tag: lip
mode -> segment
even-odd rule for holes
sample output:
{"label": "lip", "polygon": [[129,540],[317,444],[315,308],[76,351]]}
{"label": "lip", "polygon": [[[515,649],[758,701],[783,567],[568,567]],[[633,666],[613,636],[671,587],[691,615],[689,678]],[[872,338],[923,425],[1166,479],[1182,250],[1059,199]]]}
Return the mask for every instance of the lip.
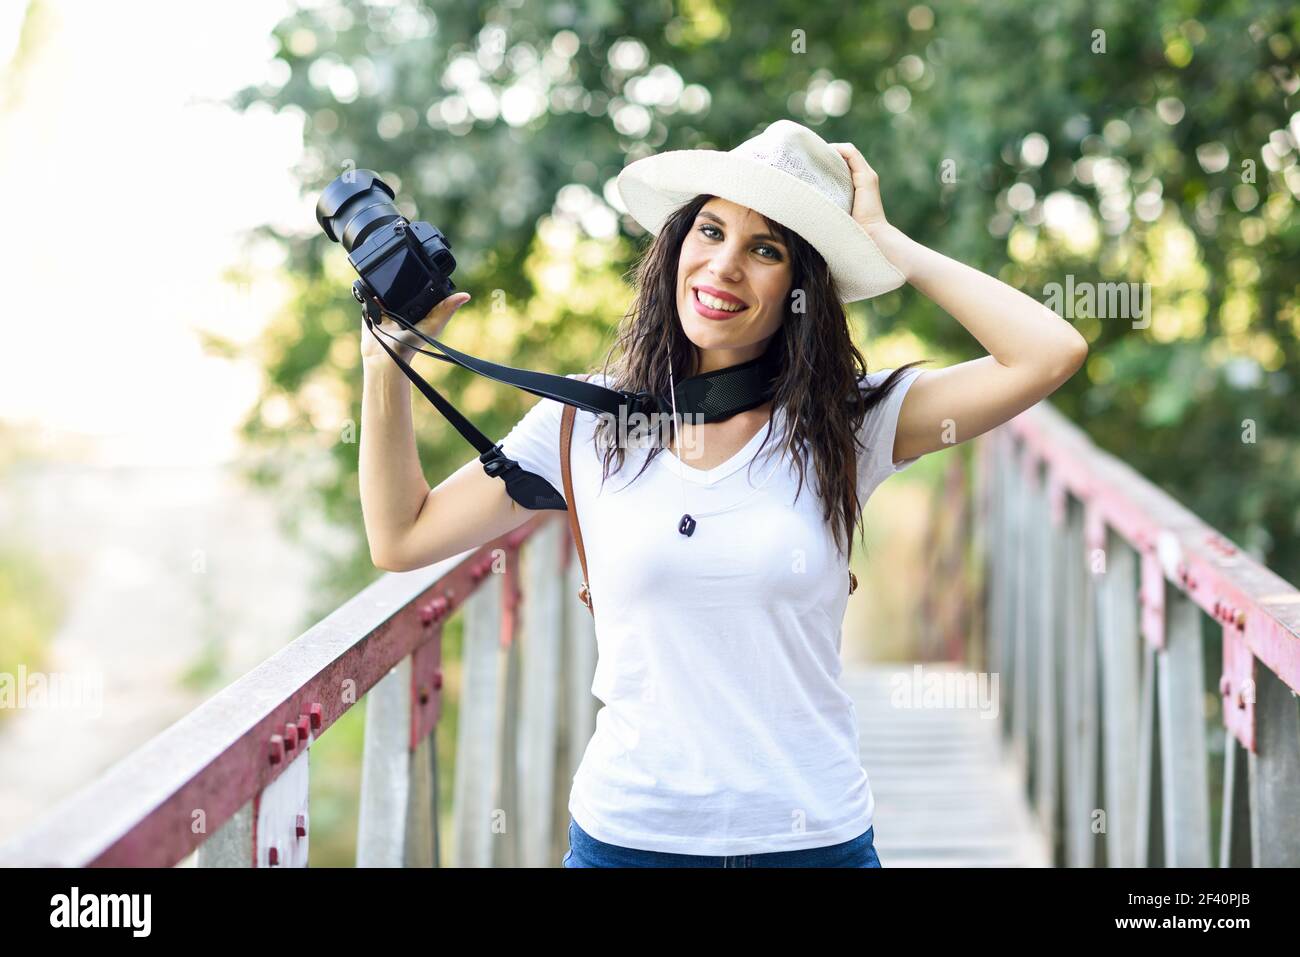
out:
{"label": "lip", "polygon": [[748,305],[744,301],[734,295],[703,284],[698,284],[693,287],[693,289],[702,291],[716,298],[735,304],[743,306]]}
{"label": "lip", "polygon": [[706,286],[691,287],[691,298],[695,311],[703,317],[715,321],[724,321],[737,317],[747,310],[747,305],[737,311],[729,311],[713,309],[703,304],[695,293],[697,289],[724,299],[733,300],[734,298],[714,291]]}

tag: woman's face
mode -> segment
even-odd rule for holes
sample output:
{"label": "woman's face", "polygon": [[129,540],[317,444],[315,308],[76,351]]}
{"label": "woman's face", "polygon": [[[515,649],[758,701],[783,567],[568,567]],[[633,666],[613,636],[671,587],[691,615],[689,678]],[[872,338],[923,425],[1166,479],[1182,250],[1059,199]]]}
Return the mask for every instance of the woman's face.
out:
{"label": "woman's face", "polygon": [[[712,198],[702,207],[682,244],[678,266],[677,289],[679,318],[686,336],[700,349],[700,364],[697,374],[731,366],[760,356],[783,321],[793,274],[789,251],[777,236],[771,235],[761,213],[720,198]],[[735,311],[716,310],[717,299],[744,306]],[[697,289],[711,299],[704,303],[698,298]]]}

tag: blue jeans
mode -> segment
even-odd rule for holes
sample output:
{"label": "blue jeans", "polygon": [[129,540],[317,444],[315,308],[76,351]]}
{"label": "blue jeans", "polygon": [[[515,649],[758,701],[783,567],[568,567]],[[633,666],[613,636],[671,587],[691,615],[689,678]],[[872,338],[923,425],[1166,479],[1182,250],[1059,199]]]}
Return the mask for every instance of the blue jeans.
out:
{"label": "blue jeans", "polygon": [[845,842],[828,846],[777,852],[729,856],[712,856],[662,852],[628,848],[600,841],[581,829],[571,817],[569,828],[569,850],[562,860],[565,868],[600,867],[825,867],[880,868],[881,864],[874,847],[874,827],[870,827],[862,834]]}

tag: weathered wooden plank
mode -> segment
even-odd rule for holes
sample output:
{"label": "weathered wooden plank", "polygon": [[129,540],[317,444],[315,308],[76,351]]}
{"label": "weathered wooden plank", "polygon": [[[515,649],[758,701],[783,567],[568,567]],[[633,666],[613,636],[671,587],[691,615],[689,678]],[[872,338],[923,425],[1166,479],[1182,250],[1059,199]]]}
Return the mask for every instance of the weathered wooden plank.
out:
{"label": "weathered wooden plank", "polygon": [[516,632],[518,617],[513,606],[512,592],[515,587],[517,552],[504,559],[502,571],[495,575],[501,579],[503,619],[499,641],[504,642],[504,685],[499,717],[501,738],[498,753],[498,812],[493,827],[493,867],[514,867],[520,864],[523,809],[520,800],[519,756],[520,740],[519,726],[522,701],[522,639]]}
{"label": "weathered wooden plank", "polygon": [[1087,531],[1089,517],[1085,503],[1072,499],[1067,504],[1067,523],[1068,549],[1076,556],[1065,583],[1066,627],[1063,650],[1063,701],[1064,723],[1062,741],[1063,760],[1064,814],[1063,848],[1065,866],[1092,867],[1099,838],[1097,814],[1097,721],[1099,706],[1096,684],[1098,576],[1103,573],[1098,554]]}
{"label": "weathered wooden plank", "polygon": [[992,461],[988,475],[989,489],[988,527],[986,537],[989,544],[989,563],[985,575],[987,600],[989,604],[985,640],[985,666],[995,672],[1001,669],[1004,659],[1003,643],[1007,632],[1007,569],[1009,564],[1006,495],[1006,480],[1010,439],[1007,435],[997,432],[987,445],[988,453]]}
{"label": "weathered wooden plank", "polygon": [[1014,633],[1008,665],[1010,684],[1004,686],[1009,693],[1011,733],[1008,745],[1011,756],[1021,769],[1022,775],[1027,777],[1029,768],[1028,739],[1030,717],[1028,703],[1033,673],[1027,669],[1030,623],[1031,596],[1034,592],[1034,561],[1031,554],[1032,530],[1031,495],[1027,474],[1029,458],[1023,446],[1012,471],[1012,485],[1015,497],[1012,508],[1014,526],[1015,584],[1012,593],[1012,612],[1014,623]]}
{"label": "weathered wooden plank", "polygon": [[464,612],[461,698],[459,706],[457,753],[453,791],[453,867],[494,867],[495,841],[506,825],[501,819],[500,783],[504,689],[504,670],[500,645],[501,619],[501,575],[489,574],[467,602]]}
{"label": "weathered wooden plank", "polygon": [[1157,655],[1157,668],[1161,771],[1161,787],[1165,865],[1172,867],[1210,867],[1210,840],[1208,774],[1204,704],[1204,675],[1200,609],[1182,593],[1171,589],[1167,597],[1167,647]]}
{"label": "weathered wooden plank", "polygon": [[413,751],[410,740],[413,704],[412,658],[407,656],[365,698],[366,716],[357,838],[357,867],[435,867],[435,811],[433,735],[424,736]]}
{"label": "weathered wooden plank", "polygon": [[1252,857],[1256,867],[1300,867],[1300,718],[1296,696],[1267,668],[1257,667],[1255,695],[1257,752],[1250,755],[1251,831]]}
{"label": "weathered wooden plank", "polygon": [[563,595],[564,577],[555,560],[563,539],[563,526],[557,520],[538,532],[522,552],[523,601],[521,612],[523,686],[519,711],[521,716],[519,742],[520,818],[517,829],[520,837],[520,864],[530,867],[542,867],[554,864],[556,779],[559,732],[563,612],[560,605]]}
{"label": "weathered wooden plank", "polygon": [[255,867],[257,854],[254,839],[254,810],[255,800],[250,800],[224,823],[211,837],[198,848],[196,862],[197,867]]}
{"label": "weathered wooden plank", "polygon": [[1037,497],[1037,552],[1042,568],[1037,614],[1038,628],[1035,642],[1037,665],[1035,681],[1037,706],[1036,735],[1035,811],[1042,831],[1049,847],[1055,846],[1058,831],[1060,770],[1059,765],[1059,694],[1061,635],[1062,630],[1059,618],[1064,573],[1065,539],[1055,518],[1052,499],[1051,476],[1045,473]]}
{"label": "weathered wooden plank", "polygon": [[1237,740],[1231,729],[1224,729],[1224,767],[1222,812],[1220,824],[1219,867],[1251,867],[1251,826],[1248,752]]}
{"label": "weathered wooden plank", "polygon": [[[900,679],[915,680],[914,665],[846,665],[840,684],[853,697],[858,710],[862,758],[876,802],[874,821],[878,853],[884,866],[1049,866],[1051,854],[1027,802],[1022,778],[1004,759],[1001,722],[978,707],[896,707],[889,703]],[[964,673],[955,667],[926,662],[923,670],[960,678]]]}
{"label": "weathered wooden plank", "polygon": [[298,754],[284,771],[254,799],[256,851],[256,867],[306,868],[308,861],[309,747],[300,744],[296,749]]}
{"label": "weathered wooden plank", "polygon": [[1156,829],[1163,827],[1159,806],[1156,801],[1159,769],[1158,760],[1159,755],[1156,698],[1157,648],[1149,642],[1142,642],[1143,662],[1140,681],[1141,685],[1139,708],[1136,778],[1136,810],[1134,836],[1133,867],[1152,867],[1161,863],[1153,858],[1154,848],[1152,837]]}
{"label": "weathered wooden plank", "polygon": [[1137,790],[1137,737],[1134,732],[1139,723],[1138,671],[1140,650],[1137,600],[1138,588],[1138,555],[1111,530],[1108,537],[1106,571],[1099,578],[1101,609],[1105,624],[1099,631],[1103,706],[1102,718],[1107,862],[1112,867],[1135,867]]}

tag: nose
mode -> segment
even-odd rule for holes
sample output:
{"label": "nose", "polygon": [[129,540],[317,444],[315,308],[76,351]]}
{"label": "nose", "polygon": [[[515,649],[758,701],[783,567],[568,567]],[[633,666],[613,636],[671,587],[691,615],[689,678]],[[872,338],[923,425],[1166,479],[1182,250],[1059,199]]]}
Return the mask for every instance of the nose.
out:
{"label": "nose", "polygon": [[726,282],[737,282],[743,274],[742,257],[743,251],[739,245],[725,243],[716,249],[711,261],[711,271],[720,280]]}

